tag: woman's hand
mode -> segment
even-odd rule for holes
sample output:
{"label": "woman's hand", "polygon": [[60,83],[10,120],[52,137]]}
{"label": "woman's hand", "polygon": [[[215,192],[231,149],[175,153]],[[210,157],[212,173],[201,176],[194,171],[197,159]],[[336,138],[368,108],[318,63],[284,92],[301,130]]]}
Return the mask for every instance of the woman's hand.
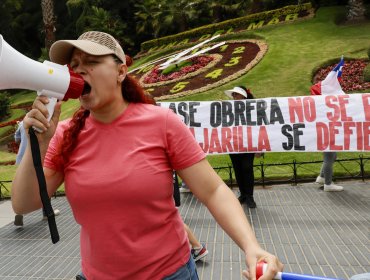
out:
{"label": "woman's hand", "polygon": [[24,127],[27,133],[30,127],[33,127],[37,129],[39,133],[36,133],[39,141],[43,141],[47,142],[51,139],[55,132],[58,123],[61,110],[61,101],[58,101],[55,106],[53,115],[49,123],[47,119],[49,114],[47,109],[45,105],[49,102],[48,98],[44,96],[37,96],[32,106],[32,108],[26,115],[23,120]]}
{"label": "woman's hand", "polygon": [[283,264],[279,261],[277,257],[260,248],[253,250],[249,250],[246,254],[246,260],[248,271],[244,270],[243,275],[248,279],[252,280],[256,280],[256,268],[258,262],[263,262],[267,263],[267,269],[265,273],[258,279],[262,280],[273,279],[277,272],[283,271]]}

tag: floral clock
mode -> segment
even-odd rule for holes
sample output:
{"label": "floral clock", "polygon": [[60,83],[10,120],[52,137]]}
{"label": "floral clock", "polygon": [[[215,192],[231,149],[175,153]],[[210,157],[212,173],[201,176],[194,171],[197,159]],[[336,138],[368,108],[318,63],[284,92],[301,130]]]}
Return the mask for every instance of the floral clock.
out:
{"label": "floral clock", "polygon": [[267,44],[262,41],[256,40],[234,40],[220,43],[201,44],[197,44],[202,47],[187,49],[184,51],[175,53],[162,59],[157,59],[138,68],[130,70],[130,74],[137,78],[141,84],[156,100],[160,100],[188,95],[202,92],[219,86],[229,82],[241,76],[247,72],[261,60],[267,50]]}

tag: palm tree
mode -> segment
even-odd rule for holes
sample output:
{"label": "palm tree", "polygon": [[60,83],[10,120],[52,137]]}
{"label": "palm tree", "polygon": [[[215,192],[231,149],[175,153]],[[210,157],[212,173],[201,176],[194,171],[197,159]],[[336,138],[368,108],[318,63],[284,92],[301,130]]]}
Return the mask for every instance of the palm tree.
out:
{"label": "palm tree", "polygon": [[347,21],[349,22],[360,21],[365,20],[365,12],[364,1],[362,0],[349,0],[348,3]]}
{"label": "palm tree", "polygon": [[42,13],[44,26],[45,36],[45,47],[47,51],[48,52],[52,44],[55,40],[55,33],[54,35],[55,29],[55,23],[54,8],[54,4],[53,0],[41,0]]}
{"label": "palm tree", "polygon": [[135,15],[135,19],[137,23],[136,26],[136,32],[144,37],[147,37],[151,38],[155,36],[155,32],[154,30],[155,22],[154,24],[155,19],[154,14],[157,13],[159,8],[157,4],[157,1],[149,0],[144,0],[143,2],[135,3],[135,8],[136,10]]}
{"label": "palm tree", "polygon": [[210,15],[211,18],[213,19],[212,22],[220,22],[233,17],[242,16],[246,14],[248,9],[251,5],[250,1],[243,0],[243,1],[221,0],[208,0],[203,2],[207,3],[206,4],[208,8]]}
{"label": "palm tree", "polygon": [[136,18],[140,23],[136,30],[142,32],[149,27],[152,31],[155,38],[184,31],[190,28],[190,23],[196,16],[199,11],[197,9],[197,5],[204,1],[200,0],[179,0],[175,1],[161,0],[145,0],[139,4],[135,5],[137,9]]}

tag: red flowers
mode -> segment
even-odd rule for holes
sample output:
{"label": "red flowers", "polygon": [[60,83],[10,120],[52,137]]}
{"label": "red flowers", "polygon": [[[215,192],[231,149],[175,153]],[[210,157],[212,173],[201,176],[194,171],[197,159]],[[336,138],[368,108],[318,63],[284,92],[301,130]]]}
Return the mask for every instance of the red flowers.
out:
{"label": "red flowers", "polygon": [[159,70],[159,65],[155,66],[150,73],[146,76],[144,80],[143,80],[145,84],[148,84],[160,82],[177,79],[188,74],[196,71],[199,69],[204,67],[210,63],[214,58],[210,56],[202,55],[204,56],[197,56],[189,59],[190,62],[191,60],[191,65],[188,65],[180,68],[179,71],[173,72],[166,75],[162,73],[162,70]]}
{"label": "red flowers", "polygon": [[[363,75],[364,69],[369,62],[364,60],[352,60],[350,61],[345,61],[344,65],[342,69],[342,74],[340,83],[342,88],[345,93],[349,92],[353,92],[361,90],[370,90],[370,82],[365,82],[363,79]],[[316,74],[316,79],[314,80],[320,81],[324,80],[328,73],[337,65],[335,65],[320,69]]]}

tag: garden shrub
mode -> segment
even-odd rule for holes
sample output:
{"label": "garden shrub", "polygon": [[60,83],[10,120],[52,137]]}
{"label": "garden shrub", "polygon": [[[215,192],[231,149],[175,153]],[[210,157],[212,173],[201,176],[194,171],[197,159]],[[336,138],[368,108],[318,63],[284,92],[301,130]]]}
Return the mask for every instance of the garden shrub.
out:
{"label": "garden shrub", "polygon": [[363,72],[363,77],[365,82],[370,82],[370,64],[368,64],[365,68]]}
{"label": "garden shrub", "polygon": [[0,92],[0,121],[4,120],[5,118],[9,116],[10,112],[10,99],[7,92]]}

